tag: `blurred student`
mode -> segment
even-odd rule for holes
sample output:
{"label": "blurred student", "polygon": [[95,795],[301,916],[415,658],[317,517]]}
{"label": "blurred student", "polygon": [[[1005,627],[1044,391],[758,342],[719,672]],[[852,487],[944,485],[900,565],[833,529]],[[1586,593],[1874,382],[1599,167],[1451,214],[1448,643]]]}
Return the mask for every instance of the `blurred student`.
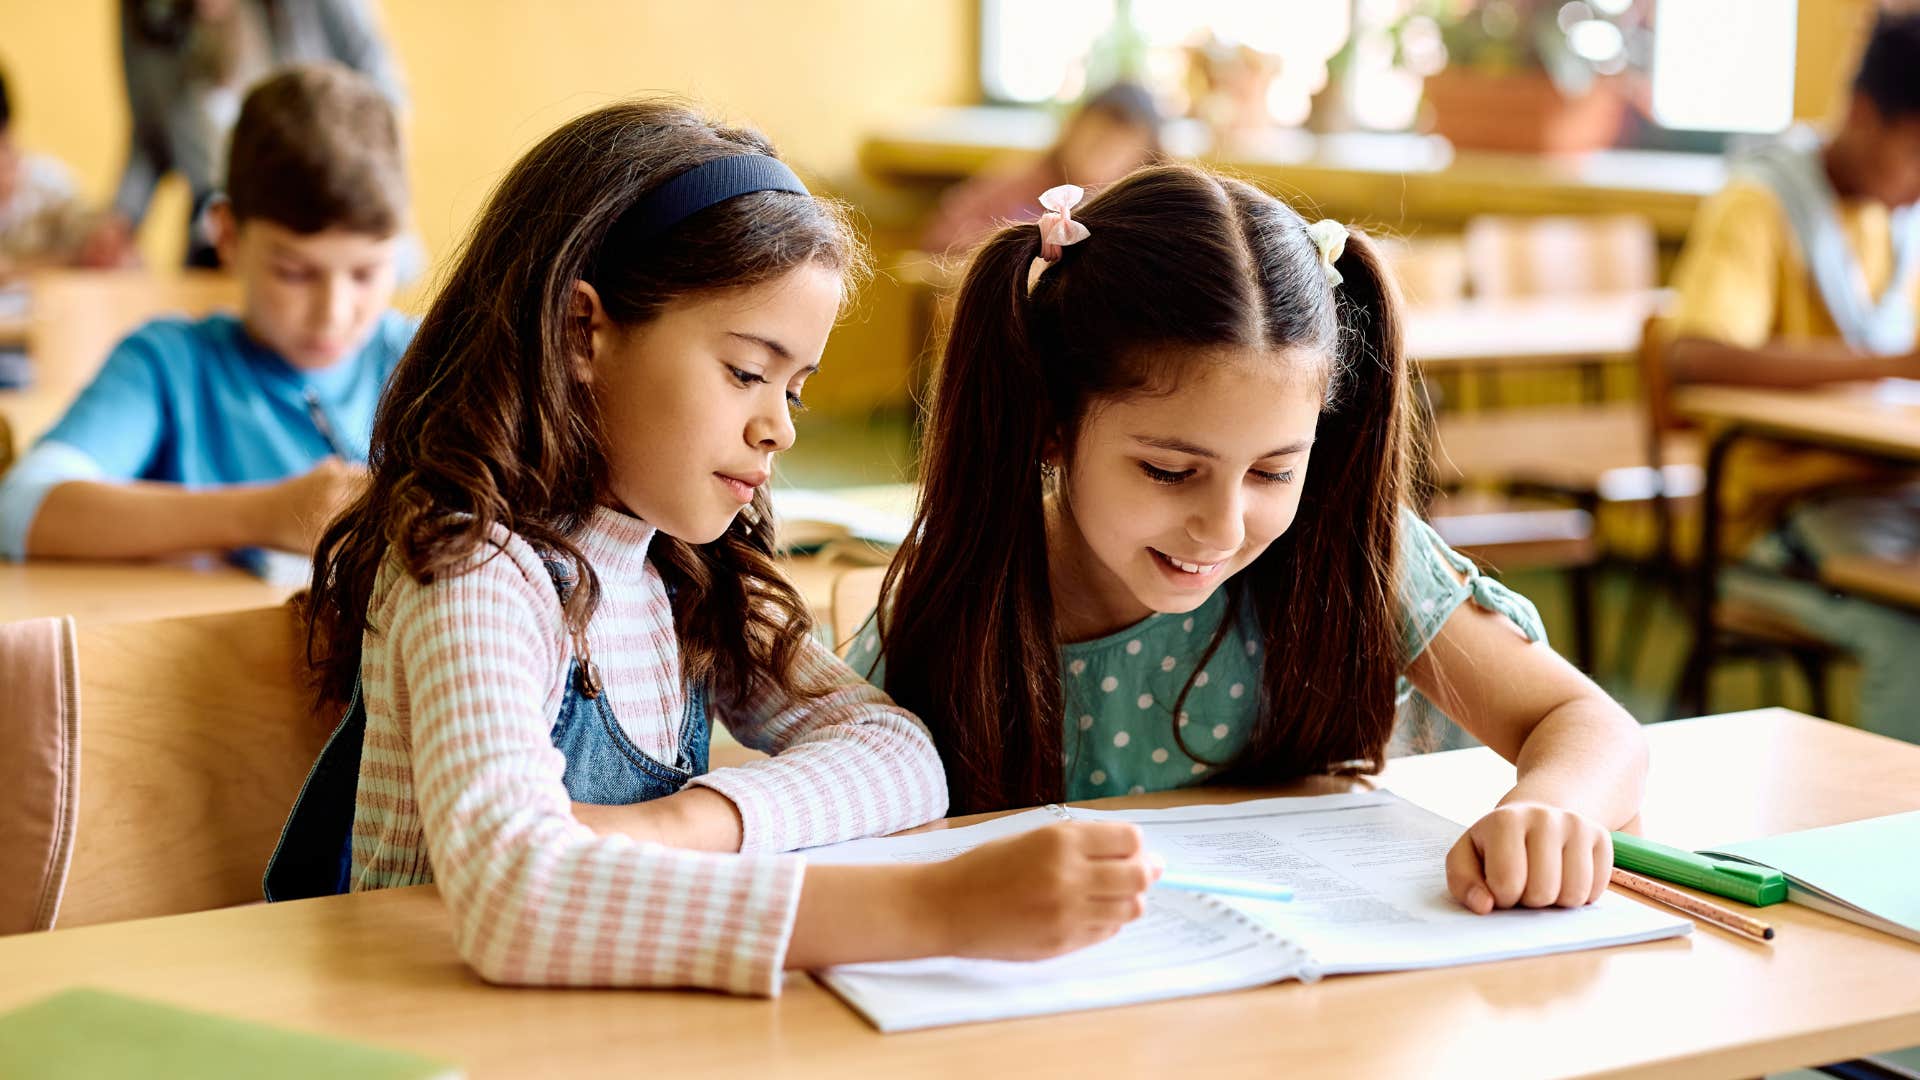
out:
{"label": "blurred student", "polygon": [[59,423],[0,482],[0,555],[113,558],[255,546],[307,552],[330,517],[361,485],[376,400],[412,333],[412,324],[388,307],[394,287],[394,241],[406,221],[407,189],[395,113],[387,99],[366,78],[334,64],[290,68],[256,86],[247,96],[232,139],[226,196],[212,210],[221,261],[238,277],[243,295],[241,314],[151,321],[123,341]]}
{"label": "blurred student", "polygon": [[[1676,270],[1671,362],[1675,382],[1801,388],[1841,381],[1920,375],[1915,319],[1920,311],[1920,103],[1920,14],[1881,15],[1863,55],[1842,125],[1825,141],[1800,127],[1734,160],[1729,184],[1701,207]],[[1848,554],[1920,559],[1920,491],[1899,477],[1827,454],[1774,451],[1745,454],[1737,465],[1742,493],[1751,496],[1744,516],[1782,515],[1782,525],[1748,552],[1758,570],[1731,574],[1729,591],[1777,610],[1808,631],[1850,652],[1862,663],[1861,720],[1876,731],[1920,742],[1920,625],[1914,616],[1780,575],[1786,569],[1811,577],[1823,561]]]}
{"label": "blurred student", "polygon": [[76,251],[86,224],[85,211],[67,167],[53,158],[24,151],[14,139],[12,98],[4,74],[0,74],[0,283],[39,266],[68,262]]}
{"label": "blurred student", "polygon": [[108,266],[133,262],[135,236],[162,177],[179,172],[191,192],[187,264],[211,268],[218,257],[204,210],[213,194],[223,146],[236,119],[244,90],[286,64],[336,62],[366,75],[398,109],[404,102],[398,66],[381,36],[368,0],[119,0],[123,74],[131,123],[125,167],[111,204],[89,231],[82,254],[91,265]]}
{"label": "blurred student", "polygon": [[1040,209],[1033,197],[1040,192],[1068,182],[1093,192],[1159,156],[1162,119],[1150,93],[1136,83],[1115,83],[1082,104],[1063,126],[1054,144],[1038,158],[1025,157],[994,166],[949,190],[921,240],[922,250],[938,254],[968,247],[1005,223],[1037,221]]}

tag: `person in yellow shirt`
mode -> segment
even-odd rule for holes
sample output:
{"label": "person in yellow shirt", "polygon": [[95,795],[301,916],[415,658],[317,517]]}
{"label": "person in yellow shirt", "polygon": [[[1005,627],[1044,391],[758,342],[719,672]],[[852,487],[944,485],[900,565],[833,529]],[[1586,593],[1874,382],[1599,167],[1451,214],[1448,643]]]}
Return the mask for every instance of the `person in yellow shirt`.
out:
{"label": "person in yellow shirt", "polygon": [[[1800,127],[1733,160],[1729,185],[1702,206],[1675,271],[1670,362],[1674,382],[1735,384],[1789,388],[1886,377],[1920,378],[1915,326],[1920,309],[1920,96],[1920,14],[1881,15],[1860,64],[1844,122],[1825,142]],[[1776,529],[1746,552],[1751,567],[1728,574],[1727,592],[1765,605],[1855,656],[1862,665],[1860,720],[1874,730],[1920,743],[1920,617],[1828,591],[1809,580],[1824,559],[1853,554],[1920,559],[1920,487],[1822,454],[1747,455],[1739,469],[1748,488],[1798,493]]]}

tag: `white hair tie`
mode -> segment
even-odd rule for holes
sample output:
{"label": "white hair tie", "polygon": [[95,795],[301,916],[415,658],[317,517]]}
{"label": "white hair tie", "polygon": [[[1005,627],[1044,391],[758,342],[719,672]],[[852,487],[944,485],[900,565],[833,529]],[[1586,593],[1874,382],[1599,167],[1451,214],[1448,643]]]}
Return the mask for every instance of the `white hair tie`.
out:
{"label": "white hair tie", "polygon": [[1337,287],[1343,283],[1343,277],[1334,264],[1343,254],[1349,233],[1345,226],[1333,219],[1321,219],[1308,226],[1306,231],[1318,250],[1321,264],[1330,285]]}
{"label": "white hair tie", "polygon": [[1041,254],[1030,264],[1027,285],[1029,293],[1047,266],[1061,258],[1063,248],[1086,239],[1090,234],[1085,225],[1072,219],[1071,210],[1083,200],[1084,190],[1079,186],[1067,184],[1051,188],[1041,194],[1038,201],[1047,211],[1037,222],[1041,244]]}

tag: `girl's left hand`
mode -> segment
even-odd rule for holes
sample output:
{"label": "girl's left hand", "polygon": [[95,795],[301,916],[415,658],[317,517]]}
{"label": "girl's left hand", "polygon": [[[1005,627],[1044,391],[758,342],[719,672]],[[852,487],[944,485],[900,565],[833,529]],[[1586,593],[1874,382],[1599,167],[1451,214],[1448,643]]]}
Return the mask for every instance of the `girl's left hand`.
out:
{"label": "girl's left hand", "polygon": [[1575,812],[1540,802],[1513,802],[1497,808],[1470,827],[1448,854],[1446,863],[1449,892],[1476,915],[1511,907],[1576,907],[1595,902],[1606,890],[1612,865],[1612,845],[1609,831]]}

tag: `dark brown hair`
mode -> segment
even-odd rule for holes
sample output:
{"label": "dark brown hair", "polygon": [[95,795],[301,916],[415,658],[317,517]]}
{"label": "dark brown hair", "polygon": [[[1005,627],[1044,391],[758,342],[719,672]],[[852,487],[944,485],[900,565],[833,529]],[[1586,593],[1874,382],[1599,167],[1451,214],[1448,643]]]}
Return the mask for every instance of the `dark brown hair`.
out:
{"label": "dark brown hair", "polygon": [[[601,595],[598,578],[572,540],[605,495],[608,469],[600,416],[571,359],[588,351],[586,324],[572,312],[576,281],[593,285],[610,319],[626,328],[646,322],[675,299],[763,283],[810,262],[839,269],[852,289],[867,264],[841,207],[827,199],[785,191],[760,191],[710,205],[658,237],[631,240],[632,210],[649,192],[688,169],[725,156],[775,153],[759,133],[719,126],[677,102],[647,99],[598,109],[561,126],[520,159],[497,187],[386,389],[373,426],[369,488],[328,528],[317,549],[307,648],[322,700],[345,701],[355,684],[374,581],[383,561],[392,557],[417,582],[460,571],[502,526],[570,566],[576,582],[564,614],[577,643]],[[770,509],[764,490],[720,539],[700,546],[658,533],[648,554],[671,587],[683,676],[690,682],[713,675],[722,693],[738,693],[761,675],[803,695],[811,688],[792,685],[793,663],[812,626],[807,606],[773,562]]]}
{"label": "dark brown hair", "polygon": [[324,63],[292,66],[256,83],[246,96],[229,142],[225,191],[237,221],[264,219],[304,235],[336,228],[381,237],[397,234],[405,220],[408,191],[395,109],[368,78],[340,65]]}
{"label": "dark brown hair", "polygon": [[[1287,205],[1250,185],[1188,164],[1141,168],[1091,199],[1076,215],[1092,232],[1028,287],[1029,267],[1040,249],[1037,228],[1007,227],[983,242],[964,278],[933,397],[922,465],[922,494],[913,529],[887,574],[881,628],[888,693],[927,722],[945,762],[954,813],[1056,801],[1064,788],[1063,692],[1047,550],[1042,462],[1051,444],[1070,454],[1086,411],[1096,403],[1177,384],[1180,367],[1222,347],[1259,349],[1279,363],[1314,364],[1326,398],[1295,524],[1229,584],[1229,608],[1207,657],[1249,604],[1266,648],[1259,715],[1246,746],[1219,774],[1227,780],[1260,783],[1322,771],[1378,771],[1394,724],[1399,657],[1394,567],[1398,516],[1409,472],[1409,401],[1394,289],[1374,246],[1354,233],[1336,266],[1346,281],[1332,289],[1304,220]],[[1177,740],[1177,702],[1166,721]]]}

